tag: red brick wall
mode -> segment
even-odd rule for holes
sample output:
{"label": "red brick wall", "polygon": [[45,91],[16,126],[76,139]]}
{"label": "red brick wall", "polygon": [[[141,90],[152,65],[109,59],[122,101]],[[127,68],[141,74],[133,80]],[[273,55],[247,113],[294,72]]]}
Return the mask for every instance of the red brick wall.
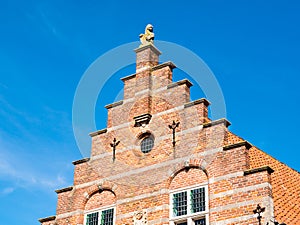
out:
{"label": "red brick wall", "polygon": [[103,190],[105,191],[99,191],[93,194],[89,198],[89,199],[85,205],[85,210],[91,210],[103,207],[112,205],[116,203],[116,198],[113,192],[112,192],[108,190]]}
{"label": "red brick wall", "polygon": [[198,168],[192,168],[188,169],[184,169],[179,172],[172,180],[171,185],[170,183],[169,189],[172,190],[186,187],[193,186],[199,184],[207,184],[208,180],[206,175],[203,171]]}
{"label": "red brick wall", "polygon": [[[275,206],[275,215],[282,219],[291,216],[290,224],[296,224],[300,221],[294,216],[299,216],[297,205],[282,214],[279,204],[289,205],[287,201],[279,197],[282,193],[286,194],[286,199],[292,202],[291,198],[297,199],[299,188],[294,186],[299,174],[274,160],[269,159],[267,155],[251,148],[246,143],[241,143],[242,139],[229,132],[227,128],[227,120],[211,121],[208,117],[208,102],[202,99],[190,103],[190,82],[186,80],[172,83],[172,64],[163,64],[158,66],[158,53],[151,48],[137,54],[137,73],[123,79],[124,85],[124,100],[107,106],[108,112],[107,130],[100,131],[92,134],[91,159],[75,164],[73,188],[59,192],[58,197],[56,221],[59,225],[84,223],[84,215],[87,211],[110,205],[116,205],[116,224],[132,224],[134,213],[141,211],[146,213],[149,224],[168,224],[170,204],[169,200],[170,190],[204,183],[208,184],[209,210],[209,224],[257,224],[257,220],[253,214],[253,210],[260,204],[267,208],[263,221],[264,225],[273,214],[273,195]],[[141,152],[140,147],[141,137],[148,133],[154,137],[154,147],[150,152],[145,154]],[[148,112],[152,117],[148,124],[144,126],[135,126],[134,117]],[[174,121],[181,123],[176,130],[176,144],[174,149],[172,143],[172,131],[168,126]],[[115,137],[120,142],[116,149],[116,160],[112,161],[112,149],[110,145]],[[264,165],[268,165],[275,169],[274,175],[269,176],[270,171],[265,169],[250,170]],[[291,182],[277,182],[284,174],[290,177]],[[284,187],[288,190],[283,192]]]}

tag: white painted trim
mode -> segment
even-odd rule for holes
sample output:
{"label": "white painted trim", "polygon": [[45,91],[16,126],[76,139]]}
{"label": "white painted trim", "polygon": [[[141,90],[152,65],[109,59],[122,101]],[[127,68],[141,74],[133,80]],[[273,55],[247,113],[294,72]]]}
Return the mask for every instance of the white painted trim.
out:
{"label": "white painted trim", "polygon": [[98,213],[98,225],[100,225],[101,217],[102,212],[105,210],[113,209],[113,224],[117,223],[116,222],[116,205],[114,204],[115,205],[106,206],[91,210],[85,210],[84,213],[84,224],[86,224],[87,215],[90,214],[99,212]]}
{"label": "white painted trim", "polygon": [[[205,185],[195,185],[184,188],[176,189],[171,191],[169,197],[170,205],[169,216],[171,221],[175,224],[182,221],[187,221],[188,225],[193,225],[194,221],[192,220],[206,217],[206,216],[209,212],[208,186],[207,184]],[[205,211],[203,211],[195,213],[190,213],[191,211],[191,199],[189,198],[191,190],[197,189],[199,188],[204,188],[205,198]],[[181,193],[182,192],[187,192],[187,215],[177,216],[173,217],[173,195],[177,193]],[[207,218],[206,221],[207,223]]]}
{"label": "white painted trim", "polygon": [[192,217],[183,218],[182,220],[182,218],[177,220],[173,219],[168,220],[170,221],[170,225],[175,225],[179,223],[182,223],[187,222],[187,225],[193,225],[195,224],[194,221],[200,219],[205,219],[205,221],[206,225],[207,225],[211,224],[209,222],[209,214],[207,213],[208,214],[203,214],[198,216]]}

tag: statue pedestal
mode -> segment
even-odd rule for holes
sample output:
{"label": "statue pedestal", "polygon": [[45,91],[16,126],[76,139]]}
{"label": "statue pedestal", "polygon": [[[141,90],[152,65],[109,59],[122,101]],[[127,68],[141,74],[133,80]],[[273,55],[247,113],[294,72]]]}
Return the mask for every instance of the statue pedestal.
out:
{"label": "statue pedestal", "polygon": [[136,73],[138,73],[142,70],[145,70],[154,66],[158,65],[159,59],[159,55],[161,55],[161,53],[153,44],[149,43],[150,44],[142,45],[138,48],[134,50],[136,53]]}

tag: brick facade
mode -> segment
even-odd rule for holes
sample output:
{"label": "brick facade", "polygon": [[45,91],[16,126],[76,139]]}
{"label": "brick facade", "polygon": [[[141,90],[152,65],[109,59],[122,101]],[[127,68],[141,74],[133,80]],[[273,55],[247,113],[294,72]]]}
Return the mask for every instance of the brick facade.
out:
{"label": "brick facade", "polygon": [[[225,119],[211,121],[208,117],[208,109],[209,103],[205,98],[190,102],[190,92],[191,82],[187,80],[172,82],[172,70],[177,67],[171,62],[159,64],[160,51],[151,44],[135,49],[137,56],[136,73],[121,79],[124,83],[124,100],[106,106],[108,113],[107,128],[91,133],[92,142],[91,157],[74,162],[74,185],[57,191],[58,197],[56,216],[40,219],[41,225],[74,225],[84,224],[86,215],[91,212],[108,208],[114,208],[114,224],[175,224],[179,222],[178,218],[172,216],[172,194],[179,190],[189,190],[195,187],[205,187],[206,196],[206,210],[197,216],[206,219],[206,223],[211,225],[218,224],[258,224],[256,216],[252,213],[258,204],[267,208],[263,215],[263,224],[275,216],[279,221],[284,221],[288,224],[300,224],[300,212],[299,201],[300,189],[298,184],[300,179],[299,173],[286,166],[232,133],[228,130],[229,122]],[[148,153],[143,153],[140,146],[142,139],[151,136],[154,140],[153,149]],[[175,136],[175,146],[173,146],[172,131],[169,126],[174,121],[180,123]],[[114,138],[120,142],[116,147],[116,160],[112,159],[112,149],[111,144]],[[187,220],[188,216],[184,216],[180,220]]]}

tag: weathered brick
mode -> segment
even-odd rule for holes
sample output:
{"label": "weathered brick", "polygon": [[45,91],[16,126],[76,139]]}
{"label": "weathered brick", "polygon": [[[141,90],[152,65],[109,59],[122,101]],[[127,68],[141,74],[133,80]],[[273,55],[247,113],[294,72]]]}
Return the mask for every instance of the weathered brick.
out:
{"label": "weathered brick", "polygon": [[[267,209],[263,216],[263,225],[267,222],[265,218],[270,218],[274,214],[277,219],[288,224],[300,224],[299,194],[300,190],[299,180],[300,176],[298,172],[291,169],[245,141],[228,130],[229,122],[224,119],[211,121],[208,116],[208,101],[204,99],[190,101],[190,88],[192,84],[187,80],[172,82],[172,71],[176,66],[169,62],[158,65],[158,57],[160,53],[155,47],[150,45],[136,50],[137,58],[136,73],[122,79],[124,83],[124,100],[106,106],[108,112],[107,129],[91,133],[92,139],[91,158],[75,161],[74,182],[72,187],[57,190],[58,198],[56,216],[39,220],[43,225],[58,224],[84,224],[84,212],[108,206],[114,205],[116,210],[116,224],[132,224],[134,214],[138,211],[146,212],[148,224],[168,224],[170,212],[170,192],[178,189],[200,185],[207,185],[209,204],[209,224],[257,224],[257,218],[252,214],[258,203]],[[154,148],[148,153],[142,153],[140,149],[141,138],[151,134],[154,139]],[[134,117],[150,113],[151,119],[141,126],[137,126]],[[176,130],[175,140],[177,144],[173,147],[172,130],[168,127],[173,121],[181,123]],[[112,149],[110,145],[115,137],[120,142],[116,149],[116,160],[112,161]],[[269,169],[265,166],[272,167],[274,173]],[[272,206],[274,201],[274,213]]]}

